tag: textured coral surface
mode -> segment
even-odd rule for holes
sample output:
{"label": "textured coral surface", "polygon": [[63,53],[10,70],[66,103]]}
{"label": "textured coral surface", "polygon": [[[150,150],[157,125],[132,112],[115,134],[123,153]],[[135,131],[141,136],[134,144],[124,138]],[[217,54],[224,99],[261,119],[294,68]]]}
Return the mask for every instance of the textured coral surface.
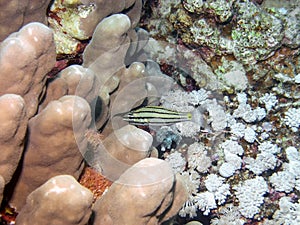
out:
{"label": "textured coral surface", "polygon": [[260,0],[175,0],[148,1],[66,0],[44,1],[17,1],[1,2],[0,31],[0,134],[0,197],[3,207],[0,211],[0,222],[6,224],[29,224],[58,224],[151,225],[202,224],[209,225],[236,224],[240,225],[299,224],[300,169],[299,136],[300,62],[299,57],[300,35],[298,1]]}

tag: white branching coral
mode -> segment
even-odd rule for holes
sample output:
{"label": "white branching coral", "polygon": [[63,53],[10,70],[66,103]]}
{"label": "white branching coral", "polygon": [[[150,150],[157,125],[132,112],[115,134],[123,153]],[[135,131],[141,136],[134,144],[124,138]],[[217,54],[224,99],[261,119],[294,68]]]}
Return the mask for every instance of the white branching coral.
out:
{"label": "white branching coral", "polygon": [[[217,152],[213,152],[210,158],[207,153],[212,149],[202,143],[196,142],[190,145],[184,155],[186,160],[177,163],[183,155],[171,153],[166,159],[173,161],[175,170],[185,177],[190,195],[187,201],[178,214],[182,216],[196,217],[200,210],[204,215],[214,214],[210,224],[230,225],[244,223],[262,211],[265,194],[271,189],[277,192],[291,193],[296,190],[300,191],[300,155],[298,150],[293,147],[286,148],[282,155],[286,157],[288,161],[279,161],[278,156],[281,152],[281,148],[270,140],[269,132],[275,129],[271,122],[263,121],[266,116],[279,103],[276,95],[269,93],[258,96],[249,94],[251,98],[251,104],[246,93],[238,93],[236,99],[224,98],[224,102],[228,107],[225,112],[225,107],[216,99],[210,97],[205,89],[188,93],[179,90],[168,93],[160,99],[164,107],[180,111],[197,111],[202,115],[200,123],[178,123],[173,126],[182,137],[197,137],[202,127],[213,134],[226,133],[222,142],[217,144]],[[283,123],[297,132],[300,125],[300,109],[291,108],[285,112]],[[226,182],[227,178],[231,177],[241,169],[245,172],[254,175],[253,179],[244,180],[233,186]],[[257,153],[249,155],[244,155],[244,149],[247,143],[258,143]],[[233,195],[238,201],[238,207],[231,206],[226,201],[229,195]],[[274,214],[274,220],[279,219],[282,208]],[[202,177],[206,191],[200,184],[200,173]],[[220,209],[228,207],[227,213],[222,213]],[[212,159],[218,162],[212,166]],[[279,169],[276,173],[272,170]]]}
{"label": "white branching coral", "polygon": [[183,217],[190,216],[188,217],[192,218],[197,216],[197,206],[194,200],[194,196],[198,193],[198,189],[200,184],[200,176],[197,172],[193,170],[188,170],[190,171],[185,171],[181,173],[181,177],[183,181],[186,186],[189,196],[187,201],[186,201],[184,205],[179,212],[179,215]]}
{"label": "white branching coral", "polygon": [[280,171],[278,172],[273,174],[269,179],[271,183],[274,187],[276,191],[280,191],[288,193],[292,191],[295,185],[296,179],[295,181],[295,176],[288,171]]}
{"label": "white branching coral", "polygon": [[197,91],[195,91],[195,90],[191,92],[185,92],[181,90],[177,90],[170,92],[169,92],[165,95],[162,96],[160,100],[163,106],[170,109],[180,111],[190,111],[194,110],[194,107],[199,106],[204,103],[210,93],[211,92],[204,90],[206,89],[201,89]]}
{"label": "white branching coral", "polygon": [[289,108],[287,112],[285,114],[284,121],[287,126],[290,127],[293,132],[295,132],[299,131],[300,121],[300,108]]}
{"label": "white branching coral", "polygon": [[254,142],[256,139],[256,134],[255,130],[251,127],[247,127],[244,131],[245,134],[244,135],[245,142],[246,141],[249,143],[254,143]]}
{"label": "white branching coral", "polygon": [[256,139],[257,134],[256,133],[254,127],[255,126],[249,127],[242,123],[238,122],[237,122],[235,123],[230,124],[231,133],[233,134],[233,138],[238,139],[242,138],[249,143],[253,143]]}
{"label": "white branching coral", "polygon": [[246,157],[245,156],[244,161],[246,164],[246,168],[248,169],[257,175],[259,175],[269,169],[274,169],[277,164],[278,160],[276,156],[276,154],[280,152],[280,148],[275,144],[273,144],[269,141],[265,141],[258,146],[258,150],[259,152],[256,157],[255,159],[250,157]]}
{"label": "white branching coral", "polygon": [[236,189],[235,194],[239,201],[239,205],[238,208],[241,214],[247,218],[253,218],[254,215],[260,212],[260,208],[259,208],[264,201],[264,194],[268,192],[268,186],[266,182],[263,177],[259,176],[258,176],[253,179],[250,179],[243,182],[233,187],[234,191]]}
{"label": "white branching coral", "polygon": [[203,114],[200,109],[202,104],[206,102],[207,99],[210,92],[209,92],[204,89],[199,89],[201,90],[189,92],[185,92],[181,90],[177,90],[169,92],[161,97],[160,101],[163,107],[174,110],[184,112],[192,112],[192,121],[177,123],[176,126],[182,137],[193,137],[199,132],[203,122]]}
{"label": "white branching coral", "polygon": [[238,93],[237,95],[237,99],[239,103],[238,109],[234,110],[233,115],[236,118],[242,118],[245,122],[250,123],[252,123],[256,121],[260,121],[265,118],[266,114],[266,110],[264,108],[258,107],[257,106],[254,110],[248,103],[247,105],[247,95],[244,93]]}
{"label": "white branching coral", "polygon": [[264,104],[267,111],[270,111],[278,102],[277,97],[272,93],[267,93],[259,99],[259,102]]}
{"label": "white branching coral", "polygon": [[234,111],[233,116],[236,118],[242,118],[245,122],[250,123],[257,121],[260,121],[265,118],[266,114],[266,112],[264,108],[258,107],[254,109],[253,110],[249,104],[240,104],[236,110]]}
{"label": "white branching coral", "polygon": [[225,159],[226,162],[232,164],[234,166],[235,170],[240,169],[242,164],[242,159],[237,155],[227,151],[224,151]]}
{"label": "white branching coral", "polygon": [[223,151],[227,151],[234,154],[241,155],[239,156],[243,155],[244,151],[243,147],[236,141],[232,140],[227,140],[220,145],[220,146]]}
{"label": "white branching coral", "polygon": [[246,125],[242,123],[238,122],[239,123],[235,123],[230,126],[231,132],[235,137],[240,138],[244,137],[245,133]]}
{"label": "white branching coral", "polygon": [[188,93],[189,95],[189,103],[193,105],[194,106],[198,106],[202,104],[208,97],[208,96],[210,93],[211,92],[204,90],[206,89],[201,89],[197,90],[193,90],[193,91]]}
{"label": "white branching coral", "polygon": [[166,156],[165,160],[169,163],[173,170],[175,174],[178,173],[183,172],[185,168],[186,162],[185,158],[182,155],[182,154],[176,151],[172,152]]}
{"label": "white branching coral", "polygon": [[227,178],[233,175],[234,175],[235,171],[236,171],[236,167],[232,164],[227,162],[224,162],[219,168],[219,173],[222,177],[226,177]]}
{"label": "white branching coral", "polygon": [[180,132],[181,136],[186,137],[192,137],[196,135],[200,130],[200,125],[194,122],[190,121],[188,121],[184,122],[176,123],[175,125],[179,132]]}
{"label": "white branching coral", "polygon": [[280,191],[284,192],[289,193],[295,188],[300,191],[300,185],[299,187],[300,181],[300,154],[295,147],[290,146],[285,150],[287,158],[289,162],[287,163],[283,163],[282,168],[283,170],[273,174],[270,178],[269,177],[270,182],[276,191]]}
{"label": "white branching coral", "polygon": [[211,174],[209,175],[208,175],[206,180],[205,181],[205,186],[209,192],[213,193],[216,200],[217,200],[218,204],[219,205],[223,204],[225,201],[228,195],[230,195],[230,190],[229,192],[230,187],[229,184],[225,183],[224,182],[225,179],[215,174]]}
{"label": "white branching coral", "polygon": [[189,104],[189,94],[190,93],[179,90],[175,90],[177,91],[173,91],[169,92],[161,97],[160,101],[163,107],[174,110],[179,111],[190,111],[190,112],[194,110],[194,108],[193,104]]}
{"label": "white branching coral", "polygon": [[198,192],[199,183],[193,179],[195,179],[194,172],[185,172],[181,174],[184,176],[184,181],[186,181],[187,189],[190,195],[188,200],[180,211],[178,215],[183,216],[189,215],[192,218],[197,215],[197,210],[203,211],[203,215],[208,215],[211,209],[217,208],[217,204],[220,205],[224,203],[227,197],[227,196],[231,194],[229,190],[230,188],[229,184],[224,183],[225,179],[221,177],[214,174],[208,175],[205,181],[205,186],[208,190],[203,192]]}
{"label": "white branching coral", "polygon": [[209,114],[208,123],[211,123],[211,126],[214,131],[220,131],[226,128],[228,124],[228,117],[224,110],[222,106],[217,103],[216,99],[212,99],[214,100],[207,100],[203,106],[208,112]]}
{"label": "white branching coral", "polygon": [[300,154],[298,150],[294,147],[292,146],[290,146],[286,148],[285,151],[287,158],[290,161],[300,161]]}
{"label": "white branching coral", "polygon": [[247,96],[248,95],[244,92],[239,92],[241,93],[237,93],[237,99],[239,103],[240,104],[246,104],[248,99]]}
{"label": "white branching coral", "polygon": [[295,83],[300,84],[300,73],[296,75],[294,79],[295,81]]}
{"label": "white branching coral", "polygon": [[274,169],[276,165],[278,160],[276,156],[270,153],[262,152],[264,153],[259,153],[255,159],[250,157],[246,157],[245,156],[244,161],[246,164],[246,168],[248,169],[257,175],[259,175],[269,169]]}
{"label": "white branching coral", "polygon": [[300,204],[298,203],[293,203],[289,197],[281,197],[279,201],[279,205],[280,209],[279,209],[275,212],[273,216],[273,220],[274,224],[281,224],[292,225],[296,225],[300,224]]}
{"label": "white branching coral", "polygon": [[198,193],[195,197],[196,204],[199,210],[201,210],[203,213],[203,215],[207,215],[209,214],[211,209],[215,209],[217,207],[214,194],[208,191],[206,191],[204,192]]}
{"label": "white branching coral", "polygon": [[277,145],[270,142],[270,141],[266,141],[262,143],[258,146],[258,151],[267,153],[276,154],[280,152],[281,150]]}
{"label": "white branching coral", "polygon": [[211,165],[211,161],[210,157],[207,156],[207,152],[206,148],[203,143],[200,143],[196,142],[194,143],[188,147],[187,155],[188,167],[192,169],[196,169],[198,172],[203,173],[207,172],[209,168]]}
{"label": "white branching coral", "polygon": [[226,178],[232,176],[235,172],[237,170],[241,168],[242,160],[239,156],[243,155],[244,151],[242,146],[236,141],[232,140],[227,140],[219,145],[220,148],[223,152],[224,157],[225,161],[219,168],[219,172],[221,176],[226,177]]}
{"label": "white branching coral", "polygon": [[223,207],[220,207],[219,211],[218,209],[219,218],[213,218],[211,221],[211,225],[242,225],[246,222],[242,219],[241,220],[241,215],[237,208],[232,204],[227,204]]}

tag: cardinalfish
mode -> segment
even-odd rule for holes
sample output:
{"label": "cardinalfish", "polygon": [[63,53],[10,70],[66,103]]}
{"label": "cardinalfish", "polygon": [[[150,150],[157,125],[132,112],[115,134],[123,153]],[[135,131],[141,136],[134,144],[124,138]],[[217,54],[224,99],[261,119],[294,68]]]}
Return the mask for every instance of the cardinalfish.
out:
{"label": "cardinalfish", "polygon": [[193,116],[191,112],[180,112],[164,108],[165,107],[157,106],[144,106],[146,107],[139,108],[135,110],[133,110],[123,115],[123,119],[131,124],[136,125],[141,125],[158,126],[169,125],[181,122],[190,121],[192,121]]}

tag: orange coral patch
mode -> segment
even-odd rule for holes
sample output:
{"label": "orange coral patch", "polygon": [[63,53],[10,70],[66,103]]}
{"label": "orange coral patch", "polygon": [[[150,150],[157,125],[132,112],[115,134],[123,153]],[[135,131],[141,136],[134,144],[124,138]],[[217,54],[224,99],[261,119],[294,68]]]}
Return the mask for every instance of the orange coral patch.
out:
{"label": "orange coral patch", "polygon": [[86,167],[80,179],[80,184],[89,189],[94,195],[94,202],[100,197],[101,197],[106,190],[111,186],[112,182],[108,180],[102,175],[94,169],[90,167]]}

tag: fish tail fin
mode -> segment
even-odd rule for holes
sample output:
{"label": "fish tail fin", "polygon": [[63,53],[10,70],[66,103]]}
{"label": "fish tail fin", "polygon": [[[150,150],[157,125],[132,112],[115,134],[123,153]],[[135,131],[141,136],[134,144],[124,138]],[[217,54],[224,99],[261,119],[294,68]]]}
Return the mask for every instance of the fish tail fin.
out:
{"label": "fish tail fin", "polygon": [[199,108],[195,108],[191,113],[191,121],[197,124],[201,127],[203,127],[205,123],[204,120],[203,111],[202,109],[198,107]]}

